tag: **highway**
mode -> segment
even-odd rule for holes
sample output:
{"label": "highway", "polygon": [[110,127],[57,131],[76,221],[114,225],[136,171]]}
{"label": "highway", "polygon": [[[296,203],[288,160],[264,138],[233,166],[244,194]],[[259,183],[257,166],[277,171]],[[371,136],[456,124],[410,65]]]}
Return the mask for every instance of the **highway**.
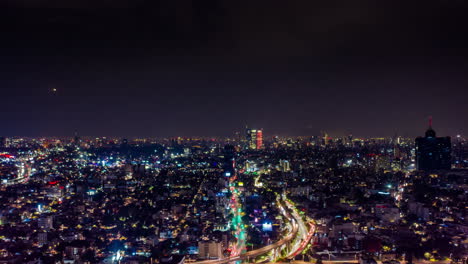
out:
{"label": "highway", "polygon": [[294,205],[293,205],[288,201],[287,200],[285,195],[283,193],[283,199],[288,207],[292,212],[293,217],[295,218],[298,223],[299,227],[298,238],[295,242],[290,253],[287,257],[288,260],[294,259],[297,255],[303,251],[308,244],[313,235],[315,231],[315,227],[316,226],[309,222],[310,228],[308,229],[301,216],[298,214],[296,209]]}
{"label": "highway", "polygon": [[309,223],[310,226],[309,231],[305,236],[300,242],[300,243],[298,242],[297,246],[294,251],[293,249],[291,252],[287,257],[288,259],[292,259],[295,257],[305,249],[313,235],[315,231],[315,225],[314,225],[311,223]]}
{"label": "highway", "polygon": [[287,219],[290,219],[292,226],[292,230],[288,235],[274,243],[258,249],[252,250],[237,256],[233,256],[226,258],[214,260],[207,260],[203,261],[193,262],[191,263],[198,264],[220,264],[244,260],[256,257],[267,253],[270,251],[280,247],[284,245],[288,242],[292,240],[297,234],[299,227],[296,220],[286,211],[278,200],[278,205],[280,210]]}
{"label": "highway", "polygon": [[[335,261],[331,261],[323,260],[322,263],[325,264],[331,264],[336,263],[340,264],[349,263],[359,263],[359,261],[357,260],[352,259],[352,260]],[[282,264],[315,264],[315,262],[297,261],[291,261],[289,262],[272,262],[270,263]],[[270,264],[269,263],[265,263],[268,264]]]}
{"label": "highway", "polygon": [[[332,261],[326,260],[322,260],[323,264],[334,264],[355,263],[359,263],[359,260],[353,259],[348,259],[346,260],[330,260]],[[448,264],[451,262],[447,260],[445,261],[437,261],[417,260],[413,260],[413,264]],[[273,263],[280,264],[315,264],[315,262],[297,261],[292,261],[290,262],[275,262]],[[400,261],[401,264],[407,264],[407,262],[405,261]],[[379,264],[383,263],[381,261],[377,261],[378,264]],[[270,263],[265,263],[268,264]]]}
{"label": "highway", "polygon": [[246,233],[245,227],[242,221],[242,207],[239,201],[239,190],[233,186],[229,186],[232,194],[231,202],[230,203],[231,211],[233,215],[233,219],[231,221],[232,227],[235,231],[236,243],[232,249],[231,253],[231,257],[240,256],[245,250],[246,238],[247,238]]}
{"label": "highway", "polygon": [[19,164],[17,165],[18,169],[18,177],[7,182],[6,185],[24,184],[28,182],[30,178],[31,172],[31,167],[29,163],[27,162],[19,161]]}

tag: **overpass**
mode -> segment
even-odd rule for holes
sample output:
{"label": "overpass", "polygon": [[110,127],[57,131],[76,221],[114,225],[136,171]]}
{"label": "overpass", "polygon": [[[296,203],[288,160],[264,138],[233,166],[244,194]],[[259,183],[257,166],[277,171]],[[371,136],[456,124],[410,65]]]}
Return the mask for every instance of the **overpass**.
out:
{"label": "overpass", "polygon": [[233,256],[221,259],[213,260],[206,260],[202,261],[192,262],[194,264],[222,264],[232,262],[247,260],[260,256],[269,252],[269,251],[276,250],[290,242],[294,238],[298,232],[299,227],[296,219],[291,216],[283,207],[278,198],[278,206],[281,212],[285,217],[287,219],[289,219],[292,226],[291,230],[289,234],[283,238],[271,244],[264,247],[246,252],[237,256]]}

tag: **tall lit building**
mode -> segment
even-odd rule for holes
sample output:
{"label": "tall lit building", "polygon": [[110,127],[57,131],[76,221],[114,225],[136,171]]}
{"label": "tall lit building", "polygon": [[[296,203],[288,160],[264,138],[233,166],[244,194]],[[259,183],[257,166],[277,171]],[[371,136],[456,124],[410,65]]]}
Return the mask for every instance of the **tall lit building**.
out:
{"label": "tall lit building", "polygon": [[425,134],[425,137],[419,137],[415,139],[416,147],[416,166],[418,170],[430,170],[451,169],[451,141],[450,137],[436,137],[436,132],[432,128],[432,119],[429,122],[429,127]]}
{"label": "tall lit building", "polygon": [[323,132],[323,144],[321,145],[327,145],[329,140],[328,138],[328,134],[325,132]]}
{"label": "tall lit building", "polygon": [[247,148],[252,149],[256,149],[256,131],[255,129],[251,129],[247,128],[246,131],[246,140]]}
{"label": "tall lit building", "polygon": [[256,141],[256,148],[259,149],[263,148],[263,131],[261,130],[257,130]]}
{"label": "tall lit building", "polygon": [[250,149],[259,149],[263,148],[263,130],[259,129],[251,129],[247,128],[246,135],[247,143],[247,147]]}

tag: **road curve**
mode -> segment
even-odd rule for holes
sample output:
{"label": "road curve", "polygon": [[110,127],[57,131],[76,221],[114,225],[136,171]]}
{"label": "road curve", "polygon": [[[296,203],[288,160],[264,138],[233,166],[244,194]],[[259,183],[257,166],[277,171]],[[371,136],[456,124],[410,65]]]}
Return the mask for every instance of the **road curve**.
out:
{"label": "road curve", "polygon": [[291,233],[282,239],[276,242],[261,248],[249,251],[245,253],[238,256],[231,257],[215,260],[209,260],[194,262],[191,264],[220,264],[238,261],[256,257],[266,253],[271,250],[275,249],[285,244],[291,240],[295,237],[298,231],[298,225],[296,220],[280,205],[280,208],[286,218],[291,220],[292,226]]}

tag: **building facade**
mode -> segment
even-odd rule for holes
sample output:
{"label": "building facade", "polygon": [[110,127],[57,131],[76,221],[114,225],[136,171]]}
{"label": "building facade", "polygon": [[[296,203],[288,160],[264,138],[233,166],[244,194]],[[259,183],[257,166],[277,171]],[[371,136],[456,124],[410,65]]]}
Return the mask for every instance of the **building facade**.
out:
{"label": "building facade", "polygon": [[436,170],[451,169],[451,141],[450,137],[436,137],[436,133],[430,125],[428,130],[426,132],[424,137],[420,137],[416,138],[416,168],[419,170],[426,170],[424,171]]}
{"label": "building facade", "polygon": [[246,134],[247,144],[247,148],[250,149],[262,149],[263,147],[263,130],[261,129],[249,129],[247,128]]}

